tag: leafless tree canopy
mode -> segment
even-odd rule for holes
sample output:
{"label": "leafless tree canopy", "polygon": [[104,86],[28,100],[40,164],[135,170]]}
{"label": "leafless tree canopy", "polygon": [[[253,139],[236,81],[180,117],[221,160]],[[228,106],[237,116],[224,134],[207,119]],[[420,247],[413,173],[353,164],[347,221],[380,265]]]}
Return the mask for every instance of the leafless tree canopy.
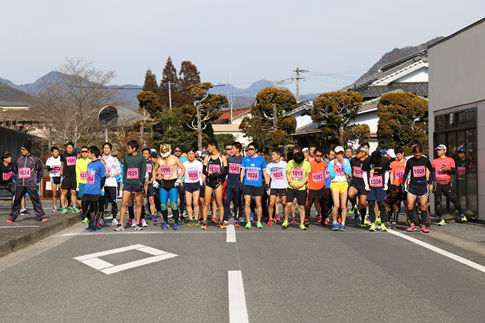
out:
{"label": "leafless tree canopy", "polygon": [[76,145],[79,139],[103,131],[97,118],[99,110],[106,105],[118,105],[122,103],[118,89],[106,88],[116,76],[115,71],[101,71],[92,66],[92,63],[80,58],[72,58],[55,70],[56,74],[51,74],[51,78],[44,83],[37,93],[33,94],[34,100],[32,104],[36,111],[42,113],[49,120],[50,126],[46,128],[45,136],[51,141],[61,145],[71,141]]}

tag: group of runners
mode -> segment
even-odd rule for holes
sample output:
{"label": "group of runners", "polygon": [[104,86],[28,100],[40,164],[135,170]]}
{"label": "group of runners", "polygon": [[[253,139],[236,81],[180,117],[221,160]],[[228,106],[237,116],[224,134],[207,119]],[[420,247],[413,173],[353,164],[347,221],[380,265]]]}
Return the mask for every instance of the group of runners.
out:
{"label": "group of runners", "polygon": [[[119,161],[111,143],[105,142],[101,150],[96,146],[76,148],[69,142],[61,155],[58,147],[51,147],[52,156],[46,161],[53,193],[53,212],[57,212],[57,185],[61,190],[61,212],[82,212],[89,231],[97,231],[108,217],[108,207],[111,203],[111,223],[116,226],[115,231],[123,231],[130,224],[136,231],[148,226],[147,221],[161,222],[161,228],[178,230],[180,222],[206,229],[209,223],[215,223],[220,229],[226,229],[232,215],[235,226],[250,229],[255,221],[257,229],[281,223],[283,229],[294,223],[299,212],[299,228],[306,231],[310,225],[312,206],[316,211],[315,221],[322,226],[330,226],[333,231],[346,231],[347,212],[365,228],[369,226],[369,231],[395,229],[403,201],[408,231],[429,232],[430,220],[428,205],[430,193],[434,193],[438,226],[444,224],[441,198],[443,194],[453,203],[461,221],[468,221],[451,185],[451,176],[463,176],[471,166],[464,149],[460,149],[456,160],[446,156],[447,150],[445,144],[435,147],[438,157],[431,162],[423,153],[422,142],[411,141],[412,156],[405,158],[403,148],[377,149],[369,154],[369,143],[364,143],[356,150],[339,146],[322,150],[311,144],[306,148],[294,147],[291,161],[286,161],[284,152],[279,148],[269,149],[251,141],[244,152],[239,142],[225,144],[223,153],[219,153],[216,140],[210,140],[204,153],[193,148],[184,151],[180,145],[173,149],[167,144],[161,145],[159,155],[155,149],[140,148],[138,141],[132,140],[126,144],[127,154]],[[7,222],[14,222],[25,207],[23,203],[26,194],[30,195],[36,216],[42,221],[47,221],[36,188],[43,175],[42,161],[30,154],[32,143],[26,141],[21,149],[21,154],[14,163],[9,152],[4,152],[0,169],[0,190],[7,189],[13,194],[11,213]],[[123,182],[119,217],[117,199],[121,181]],[[283,216],[279,215],[279,204],[283,208]],[[126,210],[130,215],[125,225]],[[172,212],[169,218],[169,205]]]}

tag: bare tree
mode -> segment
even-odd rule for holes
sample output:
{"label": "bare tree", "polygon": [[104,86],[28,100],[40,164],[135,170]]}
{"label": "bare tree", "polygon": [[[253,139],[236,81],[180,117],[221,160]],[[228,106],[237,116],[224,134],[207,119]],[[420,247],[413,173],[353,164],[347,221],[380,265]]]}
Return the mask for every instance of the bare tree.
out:
{"label": "bare tree", "polygon": [[118,90],[106,87],[116,76],[115,71],[101,71],[92,66],[92,63],[80,58],[69,58],[65,64],[58,67],[33,95],[32,105],[36,110],[44,115],[49,121],[50,125],[46,130],[44,135],[51,141],[61,144],[71,141],[75,144],[82,138],[103,131],[97,119],[98,112],[104,105],[120,105],[121,97]]}

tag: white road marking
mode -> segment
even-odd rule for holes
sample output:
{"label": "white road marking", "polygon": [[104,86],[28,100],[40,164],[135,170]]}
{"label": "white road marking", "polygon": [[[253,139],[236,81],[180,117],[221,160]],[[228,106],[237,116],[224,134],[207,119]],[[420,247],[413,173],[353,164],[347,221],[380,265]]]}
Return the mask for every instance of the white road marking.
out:
{"label": "white road marking", "polygon": [[[76,257],[74,259],[79,261],[87,265],[108,275],[114,273],[160,261],[178,256],[158,249],[138,244],[135,245],[119,248],[109,250]],[[123,252],[131,250],[135,250],[143,252],[153,256],[135,261],[115,266],[110,263],[98,258],[104,256]]]}
{"label": "white road marking", "polygon": [[389,230],[388,232],[392,234],[400,237],[430,250],[461,263],[484,273],[485,273],[485,266],[481,265],[459,256],[434,246],[427,243],[411,237],[405,234],[398,232]]}
{"label": "white road marking", "polygon": [[229,315],[230,323],[245,323],[249,322],[246,304],[245,296],[241,271],[228,271],[229,310]]}
{"label": "white road marking", "polygon": [[232,223],[228,225],[226,231],[226,242],[236,242],[236,236],[234,224],[233,225]]}

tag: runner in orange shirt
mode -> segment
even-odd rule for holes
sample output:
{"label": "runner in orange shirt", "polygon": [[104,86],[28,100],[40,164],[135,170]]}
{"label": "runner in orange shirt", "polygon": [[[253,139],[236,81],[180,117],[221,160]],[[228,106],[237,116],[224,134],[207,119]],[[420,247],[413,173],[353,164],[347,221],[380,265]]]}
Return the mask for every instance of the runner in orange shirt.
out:
{"label": "runner in orange shirt", "polygon": [[[322,160],[323,156],[323,152],[319,149],[315,149],[313,157],[315,158],[310,163],[311,171],[309,175],[309,181],[308,190],[309,188],[308,200],[306,208],[306,217],[305,226],[309,226],[311,217],[310,214],[311,208],[316,199],[320,202],[320,206],[325,209],[326,201],[325,180],[324,176],[327,164]],[[322,210],[322,214],[327,214],[327,210]]]}
{"label": "runner in orange shirt", "polygon": [[[393,161],[390,166],[390,183],[391,181],[390,191],[395,192],[395,196],[396,200],[403,201],[407,201],[407,194],[402,189],[402,185],[405,167],[406,167],[406,161],[402,147],[399,147],[394,150],[397,160]],[[398,207],[393,213],[390,217],[391,223],[393,229],[398,221],[398,216],[400,207],[400,201]],[[407,203],[404,203],[406,218],[407,216]]]}

